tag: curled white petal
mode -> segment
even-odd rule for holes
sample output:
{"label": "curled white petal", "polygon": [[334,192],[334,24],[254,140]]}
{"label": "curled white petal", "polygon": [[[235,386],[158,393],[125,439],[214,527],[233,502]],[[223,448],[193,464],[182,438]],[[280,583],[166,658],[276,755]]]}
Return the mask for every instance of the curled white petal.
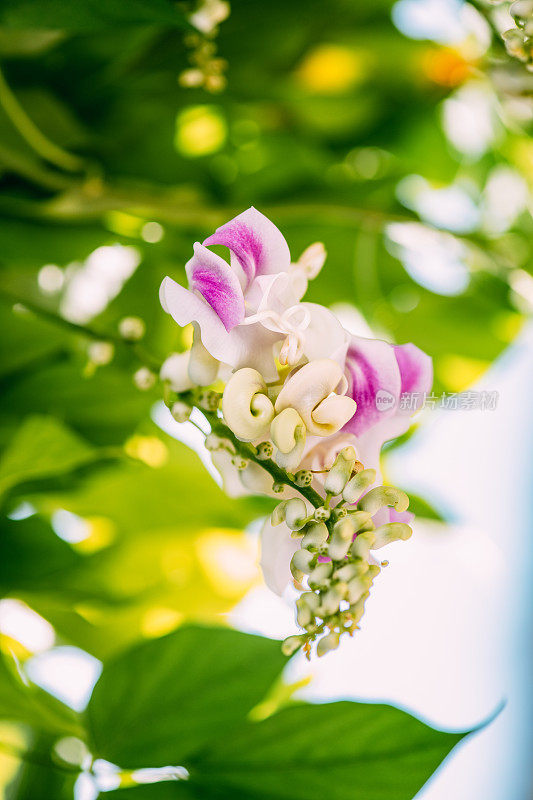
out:
{"label": "curled white petal", "polygon": [[319,242],[315,242],[303,251],[298,260],[298,264],[309,280],[314,279],[320,272],[325,262],[327,254],[323,243]]}
{"label": "curled white petal", "polygon": [[270,431],[271,438],[277,448],[275,458],[277,465],[290,472],[296,471],[302,459],[305,447],[306,437],[306,427],[298,412],[293,408],[286,408],[278,415],[273,420]]}
{"label": "curled white petal", "polygon": [[286,408],[295,408],[310,433],[319,436],[328,436],[339,430],[355,413],[356,403],[352,399],[339,394],[332,394],[338,389],[344,390],[343,372],[339,364],[331,359],[316,359],[302,367],[288,379],[278,396],[275,406],[277,414]]}
{"label": "curled white petal", "polygon": [[250,368],[243,368],[234,373],[228,382],[225,388],[222,401],[222,411],[227,424],[237,437],[244,441],[252,441],[268,434],[274,415],[274,408],[272,402],[267,396],[267,387],[260,373]]}
{"label": "curled white petal", "polygon": [[195,384],[191,379],[188,372],[190,351],[186,351],[181,353],[174,353],[167,358],[162,365],[160,371],[160,378],[164,381],[168,381],[173,391],[178,392],[183,392],[192,389]]}
{"label": "curled white petal", "polygon": [[291,580],[290,564],[292,556],[300,546],[299,540],[291,537],[291,532],[284,523],[274,528],[268,518],[264,523],[261,533],[261,555],[260,564],[266,584],[276,594],[281,595]]}

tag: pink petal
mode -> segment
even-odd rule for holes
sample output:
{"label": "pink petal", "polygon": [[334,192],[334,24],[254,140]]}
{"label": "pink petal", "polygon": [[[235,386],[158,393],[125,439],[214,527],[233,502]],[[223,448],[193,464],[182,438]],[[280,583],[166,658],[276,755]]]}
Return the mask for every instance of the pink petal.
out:
{"label": "pink petal", "polygon": [[347,394],[357,402],[357,410],[344,429],[359,435],[363,433],[394,414],[398,406],[401,388],[400,370],[395,355],[394,347],[383,341],[353,336],[349,346],[346,361],[346,373],[349,383]]}
{"label": "pink petal", "polygon": [[165,311],[182,327],[192,322],[197,322],[200,328],[202,342],[210,354],[218,360],[236,369],[247,365],[258,370],[268,382],[278,377],[273,354],[273,344],[280,339],[279,334],[268,331],[259,323],[245,326],[238,325],[228,332],[215,310],[201,297],[180,285],[167,276],[163,281],[160,290],[160,301]]}
{"label": "pink petal", "polygon": [[199,243],[194,244],[194,254],[185,267],[191,290],[199,292],[218,315],[227,331],[229,331],[243,320],[245,315],[244,296],[238,278],[228,263]]}
{"label": "pink petal", "polygon": [[[430,392],[433,381],[433,372],[432,359],[412,343],[393,347],[399,367],[401,378],[401,394],[414,394],[414,402],[408,406],[407,413],[411,414],[420,408],[424,400],[424,394]],[[400,413],[406,413],[403,409],[399,408]]]}
{"label": "pink petal", "polygon": [[249,284],[258,275],[270,274],[288,270],[290,265],[290,254],[288,246],[282,234],[268,218],[252,207],[220,227],[209,237],[204,241],[204,245],[222,245],[228,247],[232,252],[243,271]]}

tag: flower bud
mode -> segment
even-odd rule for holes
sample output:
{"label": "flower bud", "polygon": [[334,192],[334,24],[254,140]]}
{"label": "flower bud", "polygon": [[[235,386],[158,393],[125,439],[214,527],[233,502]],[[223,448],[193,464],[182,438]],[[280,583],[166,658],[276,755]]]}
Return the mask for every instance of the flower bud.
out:
{"label": "flower bud", "polygon": [[290,566],[292,574],[296,577],[295,573],[301,572],[308,575],[312,570],[311,563],[315,557],[306,550],[299,549],[295,552],[291,560]]}
{"label": "flower bud", "polygon": [[338,454],[333,465],[327,475],[324,485],[325,490],[328,494],[337,495],[341,493],[350,477],[356,458],[356,454],[354,448],[350,446],[342,449]]}
{"label": "flower bud", "polygon": [[328,530],[326,525],[322,522],[314,522],[309,525],[302,540],[301,544],[302,548],[319,548],[324,544],[325,544],[328,538]]}
{"label": "flower bud", "polygon": [[305,644],[307,636],[303,635],[292,635],[285,639],[282,643],[281,648],[283,655],[290,656],[294,654],[299,648]]}
{"label": "flower bud", "polygon": [[319,562],[309,575],[308,581],[310,586],[312,584],[320,588],[330,577],[333,571],[333,566],[331,562]]}
{"label": "flower bud", "polygon": [[359,472],[350,479],[344,488],[342,495],[344,500],[349,503],[355,503],[361,495],[376,479],[376,471],[373,469],[366,469]]}
{"label": "flower bud", "polygon": [[341,523],[337,523],[329,542],[327,550],[329,557],[333,560],[340,560],[344,559],[348,552],[353,534],[351,528],[348,526],[341,527]]}
{"label": "flower bud", "polygon": [[317,594],[308,590],[300,595],[300,599],[315,613],[318,609],[320,604],[320,600]]}
{"label": "flower bud", "polygon": [[314,279],[320,272],[325,262],[327,254],[323,243],[319,242],[315,242],[303,251],[298,260],[298,265],[302,269],[309,280]]}
{"label": "flower bud", "polygon": [[195,385],[205,386],[209,385],[215,381],[217,377],[219,367],[219,363],[206,349],[201,340],[200,330],[198,325],[194,324],[193,342],[191,347],[188,368],[188,373],[191,380]]}
{"label": "flower bud", "polygon": [[349,563],[351,564],[346,564],[340,568],[336,570],[333,576],[335,580],[338,580],[347,583],[353,578],[358,577],[359,573],[359,566],[353,563]]}
{"label": "flower bud", "polygon": [[101,341],[92,341],[88,347],[88,354],[90,362],[97,366],[103,366],[110,363],[113,358],[115,350],[114,346],[111,342]]}
{"label": "flower bud", "polygon": [[285,512],[285,521],[288,527],[292,530],[299,530],[304,526],[307,515],[307,509],[304,501],[298,498],[294,498],[286,501]]}
{"label": "flower bud", "polygon": [[271,423],[274,417],[274,406],[266,394],[267,388],[263,378],[257,370],[250,368],[244,368],[237,371],[232,375],[225,388],[222,401],[222,410],[226,422],[235,435],[243,441],[252,441],[268,434]]}
{"label": "flower bud", "polygon": [[279,494],[283,493],[285,487],[283,483],[278,482],[274,482],[272,485],[272,491]]}
{"label": "flower bud", "polygon": [[372,516],[381,508],[385,506],[393,506],[397,512],[404,512],[408,507],[409,503],[409,499],[405,492],[394,487],[386,486],[379,486],[369,491],[359,502],[359,508],[369,512]]}
{"label": "flower bud", "polygon": [[211,432],[206,436],[204,444],[207,450],[212,452],[218,450],[222,449],[230,452],[234,454],[236,453],[235,447],[231,441],[227,438],[221,437]]}
{"label": "flower bud", "polygon": [[331,514],[330,510],[323,507],[318,507],[314,513],[314,517],[317,522],[325,522],[330,518]]}
{"label": "flower bud", "polygon": [[272,443],[268,441],[264,441],[257,445],[256,451],[256,455],[259,460],[267,460],[271,458],[273,454],[273,447]]}
{"label": "flower bud", "polygon": [[333,586],[331,586],[321,598],[321,603],[317,611],[317,615],[324,619],[330,617],[338,612],[340,604],[344,598],[344,596],[346,589],[346,584],[340,583]]}
{"label": "flower bud", "polygon": [[192,407],[186,403],[182,401],[177,401],[172,404],[170,411],[172,416],[177,422],[182,423],[188,420],[192,411]]}
{"label": "flower bud", "polygon": [[238,471],[245,470],[249,463],[249,461],[241,456],[237,454],[232,457],[231,461],[232,465],[236,467]]}
{"label": "flower bud", "polygon": [[301,627],[305,628],[314,620],[314,616],[311,610],[304,600],[301,597],[296,600],[297,615],[296,618],[297,624]]}
{"label": "flower bud", "polygon": [[335,649],[339,646],[340,634],[336,632],[331,632],[320,639],[317,646],[317,656],[319,657],[324,656],[328,652]]}
{"label": "flower bud", "polygon": [[311,471],[303,469],[298,471],[295,475],[295,482],[298,486],[303,487],[310,486],[313,479],[313,475]]}
{"label": "flower bud", "polygon": [[138,389],[145,391],[149,390],[154,386],[156,381],[156,377],[152,371],[146,367],[142,367],[134,373],[133,380]]}
{"label": "flower bud", "polygon": [[180,393],[192,389],[194,385],[189,376],[188,370],[190,351],[186,351],[181,353],[175,353],[169,356],[163,363],[160,370],[160,379],[169,383],[173,391]]}
{"label": "flower bud", "polygon": [[373,579],[373,575],[368,571],[365,575],[353,578],[348,582],[347,589],[347,598],[350,604],[354,604],[368,591]]}
{"label": "flower bud", "polygon": [[270,517],[271,523],[274,527],[280,524],[285,520],[285,512],[286,506],[288,501],[286,500],[278,504],[273,510]]}
{"label": "flower bud", "polygon": [[144,321],[141,318],[133,316],[125,317],[119,322],[119,332],[123,339],[127,341],[138,341],[143,338],[146,328]]}
{"label": "flower bud", "polygon": [[410,526],[404,523],[396,522],[392,522],[376,528],[375,532],[375,540],[372,546],[372,549],[378,549],[394,541],[401,540],[408,540],[412,534],[412,530]]}
{"label": "flower bud", "polygon": [[354,557],[363,559],[363,561],[368,561],[370,556],[370,552],[375,540],[375,531],[364,531],[359,533],[351,546],[350,551]]}

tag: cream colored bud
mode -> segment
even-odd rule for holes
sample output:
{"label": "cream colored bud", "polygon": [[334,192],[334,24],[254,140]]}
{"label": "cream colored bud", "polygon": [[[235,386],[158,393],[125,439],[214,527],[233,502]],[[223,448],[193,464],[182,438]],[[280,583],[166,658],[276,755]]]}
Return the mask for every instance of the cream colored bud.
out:
{"label": "cream colored bud", "polygon": [[111,362],[113,358],[115,350],[114,346],[112,343],[104,341],[92,341],[88,347],[88,353],[89,359],[94,365],[103,366]]}
{"label": "cream colored bud", "polygon": [[353,556],[362,559],[367,562],[370,556],[370,551],[375,541],[375,531],[364,531],[358,534],[351,547],[350,550]]}
{"label": "cream colored bud", "polygon": [[311,610],[304,601],[301,597],[296,600],[297,616],[296,615],[297,624],[301,627],[305,627],[310,624],[314,620],[314,616]]}
{"label": "cream colored bud", "polygon": [[381,508],[385,506],[393,506],[399,513],[407,510],[409,503],[409,499],[405,492],[394,487],[386,486],[380,486],[371,490],[361,498],[358,505],[360,509],[367,511],[373,515]]}
{"label": "cream colored bud", "polygon": [[353,447],[349,446],[342,449],[337,456],[334,463],[329,472],[324,483],[324,488],[326,492],[332,495],[337,495],[341,493],[350,477],[356,458],[356,453]]}
{"label": "cream colored bud", "polygon": [[184,392],[193,388],[194,384],[191,380],[188,369],[189,367],[189,350],[181,353],[175,353],[171,355],[164,361],[160,371],[160,379],[169,383],[172,390],[178,393]]}
{"label": "cream colored bud", "polygon": [[334,579],[347,583],[354,578],[359,576],[359,567],[355,564],[351,563],[347,564],[335,571],[334,575]]}
{"label": "cream colored bud", "polygon": [[267,435],[274,416],[274,406],[266,394],[267,388],[265,383],[259,372],[251,368],[243,368],[234,373],[226,385],[222,400],[222,410],[226,422],[235,435],[243,441],[252,441]]}
{"label": "cream colored bud", "polygon": [[318,548],[325,544],[328,538],[328,529],[324,522],[313,522],[307,528],[301,543],[302,548]]}
{"label": "cream colored bud", "polygon": [[291,560],[291,572],[302,572],[305,574],[309,574],[312,570],[311,563],[315,557],[306,550],[299,549],[295,552]]}
{"label": "cream colored bud", "polygon": [[375,540],[372,546],[372,549],[378,549],[394,541],[401,540],[408,540],[412,534],[412,530],[410,526],[404,523],[396,522],[392,522],[376,528],[375,532]]}
{"label": "cream colored bud", "polygon": [[366,489],[374,483],[376,479],[376,470],[372,469],[365,469],[355,475],[348,482],[344,488],[342,494],[344,500],[349,503],[355,503]]}
{"label": "cream colored bud", "polygon": [[351,543],[351,539],[344,536],[345,531],[339,530],[336,525],[334,531],[329,541],[327,551],[330,558],[334,560],[340,560],[344,559],[348,552]]}
{"label": "cream colored bud", "polygon": [[274,527],[280,524],[285,520],[285,512],[288,500],[285,500],[278,504],[273,510],[270,517],[271,523]]}
{"label": "cream colored bud", "polygon": [[328,652],[335,649],[339,646],[340,634],[336,632],[331,632],[325,636],[320,639],[317,646],[317,656],[322,657]]}
{"label": "cream colored bud", "polygon": [[270,430],[271,438],[277,448],[275,460],[279,466],[289,472],[295,472],[302,460],[306,439],[306,428],[298,412],[292,408],[286,408],[273,419]]}
{"label": "cream colored bud", "polygon": [[294,654],[299,648],[305,644],[306,640],[306,635],[292,635],[284,640],[281,646],[282,653],[286,656],[290,656]]}
{"label": "cream colored bud", "polygon": [[201,386],[208,386],[216,380],[219,368],[219,363],[206,349],[201,340],[200,330],[198,325],[194,324],[193,344],[191,348],[188,369],[189,377],[194,384]]}
{"label": "cream colored bud", "polygon": [[317,612],[318,615],[324,619],[338,612],[340,604],[344,598],[344,596],[346,589],[346,584],[340,583],[331,587],[321,598],[321,604]]}
{"label": "cream colored bud", "polygon": [[298,498],[294,498],[286,501],[285,512],[285,521],[288,527],[292,530],[299,530],[304,526],[307,515],[307,509],[304,501]]}
{"label": "cream colored bud", "polygon": [[317,611],[320,605],[320,600],[317,594],[308,590],[300,595],[300,600],[304,602],[313,612]]}
{"label": "cream colored bud", "polygon": [[313,279],[318,276],[325,262],[327,254],[323,243],[319,242],[315,242],[305,249],[298,259],[298,264],[309,280]]}
{"label": "cream colored bud", "polygon": [[317,586],[322,586],[324,582],[329,579],[333,571],[333,566],[331,562],[319,562],[317,565],[309,575],[309,585],[313,584]]}
{"label": "cream colored bud", "polygon": [[188,420],[192,411],[192,407],[186,403],[178,400],[172,404],[170,411],[172,416],[177,422],[182,423]]}
{"label": "cream colored bud", "polygon": [[339,430],[354,414],[357,406],[354,400],[341,394],[331,394],[340,386],[344,388],[345,379],[341,367],[332,359],[318,359],[303,366],[286,381],[277,398],[275,406],[276,414],[287,408],[295,408],[311,435],[328,436]]}
{"label": "cream colored bud", "polygon": [[138,341],[143,338],[146,328],[144,321],[138,317],[131,316],[129,317],[124,317],[119,323],[119,334],[127,341]]}
{"label": "cream colored bud", "polygon": [[156,380],[156,376],[149,368],[145,367],[140,367],[134,374],[133,378],[134,382],[139,390],[146,391],[152,388],[155,384]]}

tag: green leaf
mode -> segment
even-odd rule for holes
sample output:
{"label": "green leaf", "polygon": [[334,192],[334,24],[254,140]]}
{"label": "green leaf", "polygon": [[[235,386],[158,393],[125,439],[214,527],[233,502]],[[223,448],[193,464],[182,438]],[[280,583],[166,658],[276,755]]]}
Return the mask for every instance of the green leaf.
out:
{"label": "green leaf", "polygon": [[19,429],[9,444],[0,461],[0,495],[18,484],[36,479],[48,478],[63,474],[90,462],[97,457],[97,451],[53,417],[40,416],[36,415],[28,419]]}
{"label": "green leaf", "polygon": [[209,743],[215,735],[227,735],[262,698],[283,667],[286,659],[281,654],[279,642],[226,629],[190,626],[161,639],[143,644],[129,651],[108,665],[97,684],[87,710],[93,753],[128,769],[181,764]]}
{"label": "green leaf", "polygon": [[81,730],[78,716],[74,711],[46,692],[29,682],[26,677],[22,678],[19,665],[11,655],[0,653],[0,719],[23,723],[35,729],[61,735],[79,735]]}
{"label": "green leaf", "polygon": [[322,800],[325,796],[339,800],[411,800],[464,734],[452,734],[434,730],[403,711],[390,706],[344,702],[328,704],[292,706],[260,723],[246,725],[235,735],[219,734],[208,747],[194,757],[190,767],[190,786],[197,788],[196,797],[207,798],[229,797],[268,800]]}
{"label": "green leaf", "polygon": [[73,3],[66,3],[62,0],[5,0],[0,11],[0,20],[7,26],[27,28],[58,28],[76,31],[93,31],[116,25],[156,24],[180,27],[187,27],[184,15],[171,0],[107,0],[103,3],[99,0],[79,0]]}

